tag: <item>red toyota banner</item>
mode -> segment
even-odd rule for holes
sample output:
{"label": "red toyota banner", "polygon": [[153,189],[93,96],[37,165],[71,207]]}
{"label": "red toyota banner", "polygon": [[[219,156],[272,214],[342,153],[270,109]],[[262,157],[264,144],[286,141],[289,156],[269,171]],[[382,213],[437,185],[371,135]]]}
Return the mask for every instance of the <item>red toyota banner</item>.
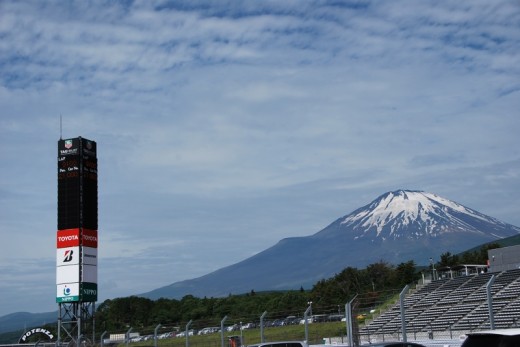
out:
{"label": "red toyota banner", "polygon": [[81,230],[78,228],[73,229],[57,230],[57,249],[62,248],[75,247],[80,246],[80,231]]}
{"label": "red toyota banner", "polygon": [[83,229],[82,238],[82,246],[86,247],[97,248],[98,246],[98,239],[97,234],[98,234],[97,230]]}

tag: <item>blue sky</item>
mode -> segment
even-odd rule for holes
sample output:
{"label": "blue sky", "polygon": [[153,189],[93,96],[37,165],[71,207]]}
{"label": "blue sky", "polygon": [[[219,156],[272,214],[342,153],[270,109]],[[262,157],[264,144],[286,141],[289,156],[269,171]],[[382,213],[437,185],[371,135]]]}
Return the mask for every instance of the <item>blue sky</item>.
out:
{"label": "blue sky", "polygon": [[520,27],[520,4],[516,1],[476,1],[387,1],[383,2],[273,1],[184,1],[0,2],[0,228],[3,241],[0,245],[0,315],[18,311],[41,312],[55,310],[55,252],[57,176],[57,142],[60,136],[60,114],[64,138],[80,136],[97,141],[99,166],[99,301],[144,292],[185,279],[194,278],[246,258],[287,237],[311,235],[385,192],[403,188],[429,191],[514,225],[520,226]]}

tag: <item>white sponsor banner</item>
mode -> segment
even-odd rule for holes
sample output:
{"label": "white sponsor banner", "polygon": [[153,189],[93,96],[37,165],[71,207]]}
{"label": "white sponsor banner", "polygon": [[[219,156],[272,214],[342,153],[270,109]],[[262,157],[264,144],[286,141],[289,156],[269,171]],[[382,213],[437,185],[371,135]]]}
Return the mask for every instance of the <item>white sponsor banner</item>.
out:
{"label": "white sponsor banner", "polygon": [[97,253],[97,248],[85,247],[83,247],[82,250],[83,264],[86,265],[90,265],[97,266],[97,257],[98,251]]}
{"label": "white sponsor banner", "polygon": [[79,264],[80,256],[80,254],[79,247],[70,247],[66,248],[58,248],[56,251],[56,262],[57,266],[75,265]]}
{"label": "white sponsor banner", "polygon": [[79,297],[79,287],[80,289],[79,283],[66,283],[64,284],[58,284],[57,287],[57,291],[56,296],[57,298],[72,297]]}
{"label": "white sponsor banner", "polygon": [[83,265],[82,278],[82,282],[97,283],[97,266],[87,265]]}
{"label": "white sponsor banner", "polygon": [[60,266],[56,268],[56,280],[57,278],[56,284],[75,283],[80,281],[79,274],[80,276],[80,270],[79,265],[71,265],[67,266]]}

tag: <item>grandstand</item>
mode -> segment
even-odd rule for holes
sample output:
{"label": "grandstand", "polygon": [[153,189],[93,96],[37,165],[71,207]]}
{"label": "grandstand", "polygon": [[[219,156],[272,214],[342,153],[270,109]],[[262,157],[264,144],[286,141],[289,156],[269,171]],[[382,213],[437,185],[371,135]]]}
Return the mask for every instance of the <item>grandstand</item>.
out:
{"label": "grandstand", "polygon": [[[404,301],[406,328],[407,332],[427,333],[460,331],[465,332],[474,330],[489,329],[490,325],[486,286],[494,274],[495,280],[491,288],[494,323],[495,328],[510,328],[520,324],[520,268],[496,273],[478,273],[451,278],[445,278],[433,281],[415,290],[407,295]],[[396,303],[390,309],[360,328],[359,333],[362,335],[399,334],[401,330],[401,321],[400,304]]]}

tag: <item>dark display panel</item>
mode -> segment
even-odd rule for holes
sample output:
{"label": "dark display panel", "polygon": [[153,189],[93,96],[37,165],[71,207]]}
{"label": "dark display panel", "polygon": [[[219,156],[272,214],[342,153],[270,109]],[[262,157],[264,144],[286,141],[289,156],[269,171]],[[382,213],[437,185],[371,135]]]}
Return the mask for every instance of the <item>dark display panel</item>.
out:
{"label": "dark display panel", "polygon": [[98,226],[98,214],[97,207],[98,203],[97,184],[97,170],[96,143],[87,139],[75,138],[76,139],[60,140],[58,143],[58,230],[77,228],[85,228],[97,230]]}
{"label": "dark display panel", "polygon": [[82,227],[94,230],[98,230],[98,212],[97,208],[98,204],[97,168],[97,147],[95,142],[85,139],[81,139],[82,172],[81,179],[83,193],[82,198],[83,205],[82,212]]}
{"label": "dark display panel", "polygon": [[60,140],[58,144],[58,230],[77,228],[80,226],[80,147],[80,143],[79,139],[72,139],[70,140]]}
{"label": "dark display panel", "polygon": [[97,158],[85,158],[83,161],[83,173],[82,177],[83,191],[83,227],[94,230],[98,230],[98,197],[97,193],[98,189],[97,182]]}

